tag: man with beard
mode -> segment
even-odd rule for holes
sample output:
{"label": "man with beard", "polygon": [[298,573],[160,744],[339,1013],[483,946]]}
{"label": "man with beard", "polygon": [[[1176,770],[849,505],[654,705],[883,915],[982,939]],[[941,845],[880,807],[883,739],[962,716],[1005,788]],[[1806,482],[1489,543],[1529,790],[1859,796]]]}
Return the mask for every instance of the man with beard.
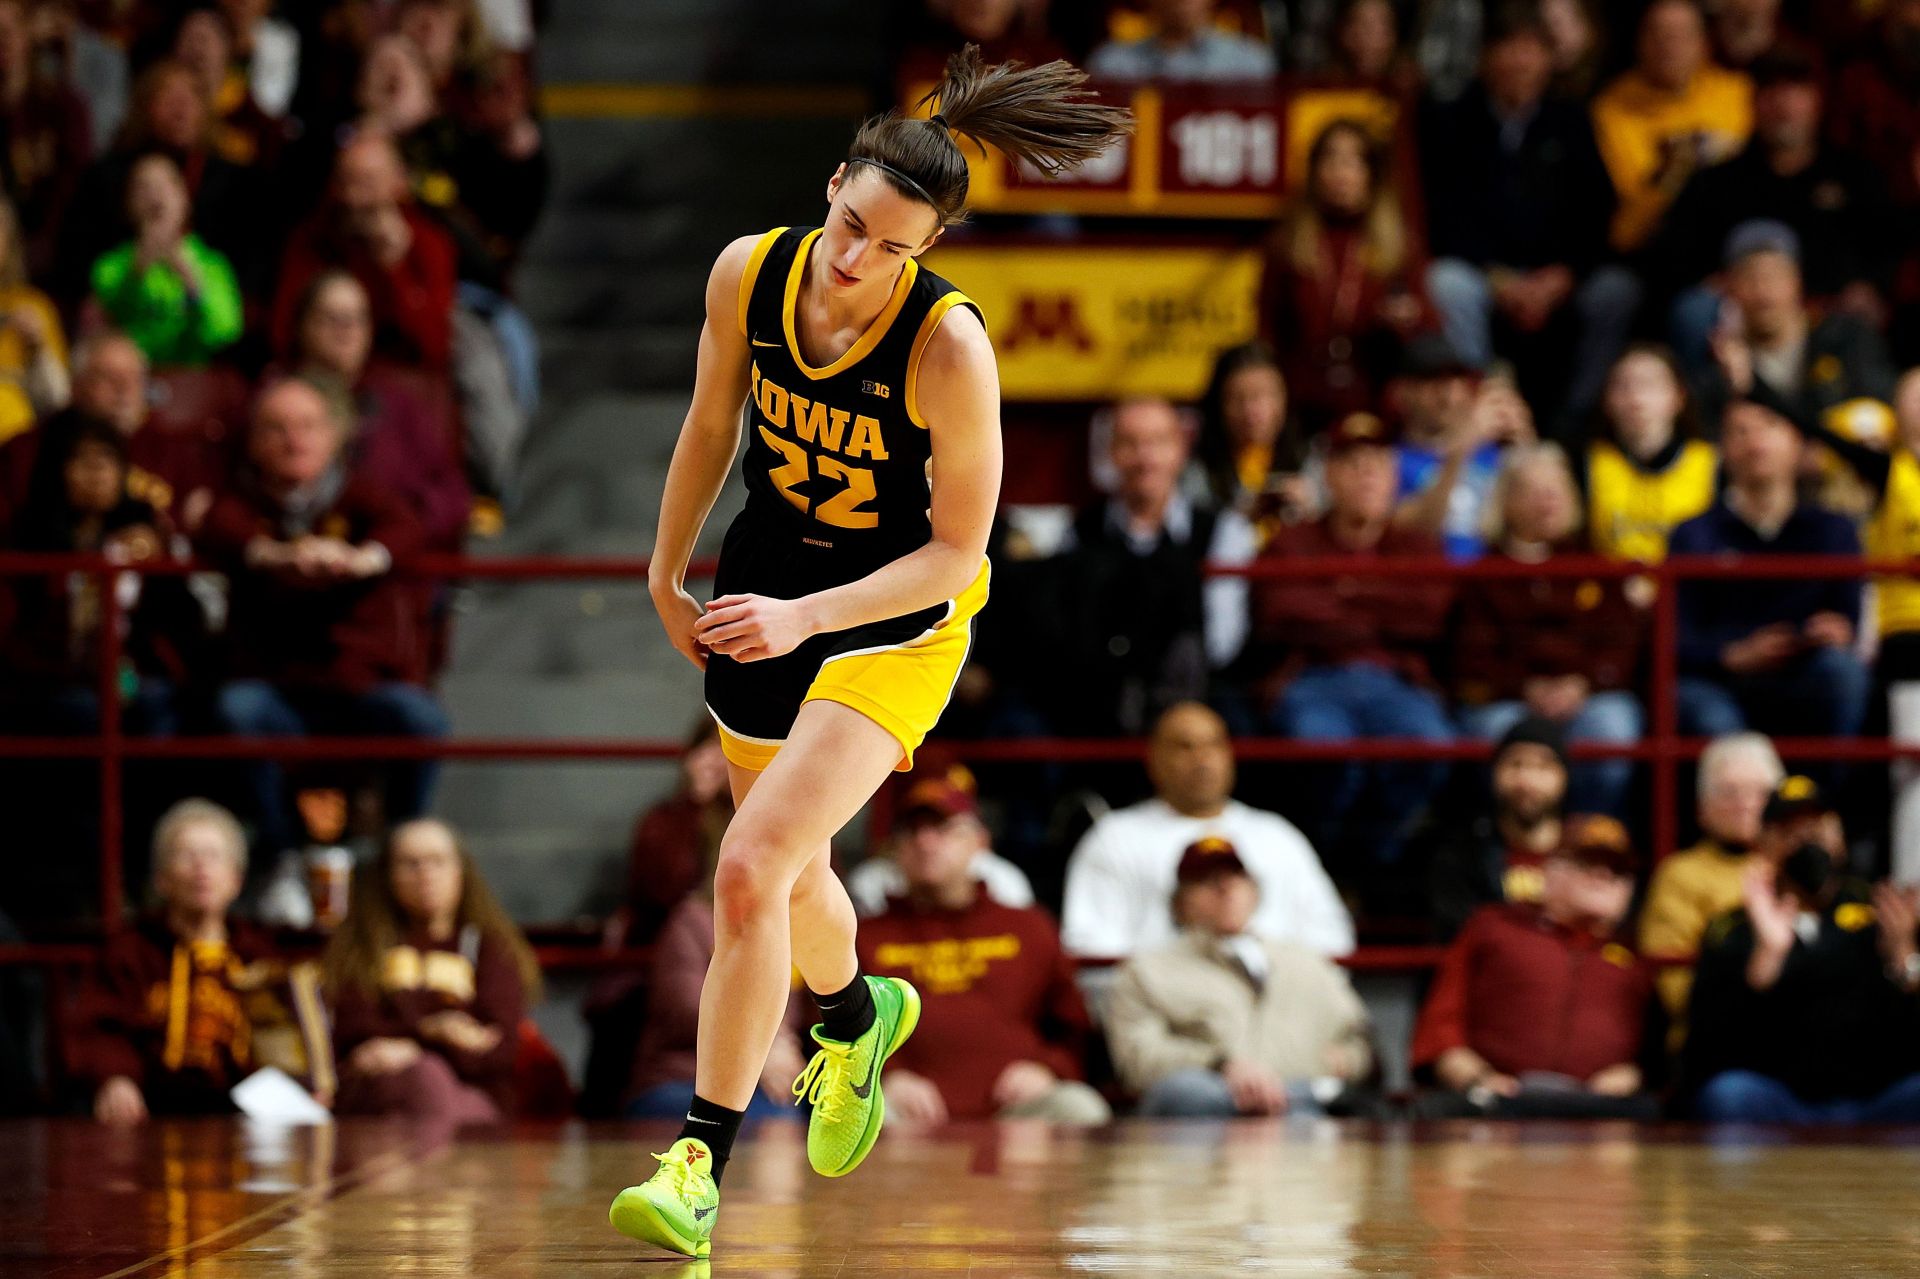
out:
{"label": "man with beard", "polygon": [[1543,860],[1559,845],[1569,776],[1563,726],[1542,717],[1529,715],[1514,725],[1497,743],[1491,765],[1490,806],[1467,820],[1451,819],[1437,822],[1431,867],[1430,896],[1436,933],[1443,940],[1452,938],[1480,906],[1501,902],[1533,903],[1539,901]]}

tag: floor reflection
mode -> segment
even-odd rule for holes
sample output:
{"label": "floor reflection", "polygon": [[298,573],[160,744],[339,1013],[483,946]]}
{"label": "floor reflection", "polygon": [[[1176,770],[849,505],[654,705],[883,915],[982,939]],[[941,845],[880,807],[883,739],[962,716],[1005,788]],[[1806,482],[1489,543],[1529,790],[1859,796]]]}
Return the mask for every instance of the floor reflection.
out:
{"label": "floor reflection", "polygon": [[1486,1125],[1379,1131],[1315,1122],[1121,1126],[1094,1134],[1021,1123],[889,1136],[857,1177],[831,1183],[808,1174],[798,1125],[763,1125],[731,1167],[719,1241],[711,1267],[647,1253],[610,1232],[604,1212],[612,1192],[647,1172],[670,1132],[659,1128],[577,1126],[447,1136],[376,1124],[290,1130],[211,1120],[113,1132],[82,1121],[0,1124],[0,1277],[29,1276],[362,1276],[745,1275],[811,1279],[921,1275],[1343,1275],[1537,1279],[1714,1276],[1911,1275],[1920,1271],[1920,1149],[1902,1144],[1703,1144],[1690,1134]]}

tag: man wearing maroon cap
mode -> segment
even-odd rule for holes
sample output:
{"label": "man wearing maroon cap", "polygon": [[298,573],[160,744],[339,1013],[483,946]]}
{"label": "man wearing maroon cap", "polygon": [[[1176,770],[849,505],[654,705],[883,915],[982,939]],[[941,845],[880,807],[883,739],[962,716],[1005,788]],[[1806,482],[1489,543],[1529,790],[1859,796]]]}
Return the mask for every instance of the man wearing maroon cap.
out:
{"label": "man wearing maroon cap", "polygon": [[1172,906],[1183,933],[1172,944],[1136,956],[1122,969],[1109,1000],[1104,1024],[1121,1081],[1141,1097],[1141,1114],[1174,1117],[1224,1117],[1309,1112],[1369,1072],[1372,1062],[1366,1012],[1343,971],[1328,959],[1300,945],[1260,938],[1247,931],[1261,892],[1232,842],[1206,836],[1188,846],[1179,860]]}
{"label": "man wearing maroon cap", "polygon": [[1430,1116],[1481,1112],[1506,1117],[1550,1116],[1652,1118],[1658,1104],[1642,1090],[1641,1054],[1651,991],[1650,976],[1633,951],[1617,938],[1632,899],[1638,859],[1624,828],[1611,817],[1587,814],[1568,819],[1561,846],[1543,865],[1540,903],[1487,905],[1472,917],[1440,965],[1414,1035],[1412,1057],[1415,1070],[1447,1091],[1422,1098],[1421,1110]]}
{"label": "man wearing maroon cap", "polygon": [[[1320,520],[1278,530],[1261,557],[1277,561],[1344,556],[1360,568],[1351,576],[1281,578],[1255,582],[1252,597],[1252,668],[1268,670],[1262,685],[1274,731],[1299,741],[1334,742],[1386,737],[1446,743],[1454,737],[1450,718],[1434,687],[1427,654],[1440,638],[1452,590],[1442,577],[1385,579],[1366,575],[1364,562],[1376,558],[1439,555],[1434,538],[1393,524],[1400,475],[1389,429],[1373,415],[1353,413],[1327,435],[1326,483],[1330,509]],[[1321,795],[1317,844],[1326,850],[1330,836],[1343,835],[1381,865],[1395,861],[1402,836],[1444,776],[1444,768],[1427,763],[1336,767]],[[1362,808],[1358,802],[1364,789],[1373,789],[1378,801]],[[1344,822],[1350,813],[1377,814],[1367,821]]]}
{"label": "man wearing maroon cap", "polygon": [[[988,896],[999,904],[1016,908],[1035,905],[1035,895],[1025,872],[990,849],[990,831],[980,817],[976,794],[977,784],[971,770],[956,762],[944,771],[912,780],[894,813],[900,842],[931,838],[965,839],[976,849],[971,870]],[[897,855],[870,856],[845,877],[847,890],[862,918],[877,916],[887,910],[890,899],[907,895],[908,883]]]}
{"label": "man wearing maroon cap", "polygon": [[886,1084],[888,1113],[895,1122],[935,1124],[958,1118],[1029,1117],[1079,1125],[1104,1124],[1112,1115],[1103,1098],[1083,1081],[1082,1052],[1090,1021],[1054,922],[1039,908],[1005,906],[986,891],[976,868],[984,838],[970,792],[939,776],[911,788],[898,818],[904,830],[895,855],[906,891],[889,900],[885,912],[862,923],[857,942],[862,969],[871,975],[908,977],[922,994],[923,1010],[917,1034],[890,1060]]}

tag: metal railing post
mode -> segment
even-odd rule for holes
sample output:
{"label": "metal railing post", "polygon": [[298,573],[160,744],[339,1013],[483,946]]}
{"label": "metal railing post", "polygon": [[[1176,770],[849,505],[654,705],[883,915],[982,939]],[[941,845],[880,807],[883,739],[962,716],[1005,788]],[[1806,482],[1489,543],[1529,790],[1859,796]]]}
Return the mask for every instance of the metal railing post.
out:
{"label": "metal railing post", "polygon": [[1663,566],[1652,572],[1656,587],[1651,623],[1651,650],[1649,666],[1649,709],[1655,754],[1650,763],[1650,799],[1652,811],[1649,829],[1652,859],[1656,862],[1676,851],[1678,823],[1679,726],[1677,696],[1678,674],[1678,576]]}
{"label": "metal railing post", "polygon": [[103,560],[92,570],[97,576],[100,595],[98,698],[100,722],[99,789],[100,879],[100,904],[102,927],[111,934],[121,926],[124,896],[122,853],[124,826],[123,728],[120,689],[120,669],[123,652],[122,633],[123,612],[117,592],[118,568]]}

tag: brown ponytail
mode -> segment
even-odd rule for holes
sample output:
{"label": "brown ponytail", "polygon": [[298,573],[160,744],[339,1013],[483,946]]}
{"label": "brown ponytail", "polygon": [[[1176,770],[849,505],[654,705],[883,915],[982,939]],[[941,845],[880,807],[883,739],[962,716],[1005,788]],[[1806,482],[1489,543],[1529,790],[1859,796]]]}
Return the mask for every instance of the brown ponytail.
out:
{"label": "brown ponytail", "polygon": [[853,141],[847,164],[873,166],[902,194],[931,204],[944,226],[964,217],[968,192],[968,167],[954,134],[991,145],[1050,174],[1092,158],[1134,128],[1130,111],[1098,104],[1086,88],[1086,73],[1063,60],[1029,68],[1013,61],[989,66],[983,63],[978,46],[970,44],[949,59],[941,83],[915,106],[935,100],[938,111],[928,120],[893,111],[866,120]]}

